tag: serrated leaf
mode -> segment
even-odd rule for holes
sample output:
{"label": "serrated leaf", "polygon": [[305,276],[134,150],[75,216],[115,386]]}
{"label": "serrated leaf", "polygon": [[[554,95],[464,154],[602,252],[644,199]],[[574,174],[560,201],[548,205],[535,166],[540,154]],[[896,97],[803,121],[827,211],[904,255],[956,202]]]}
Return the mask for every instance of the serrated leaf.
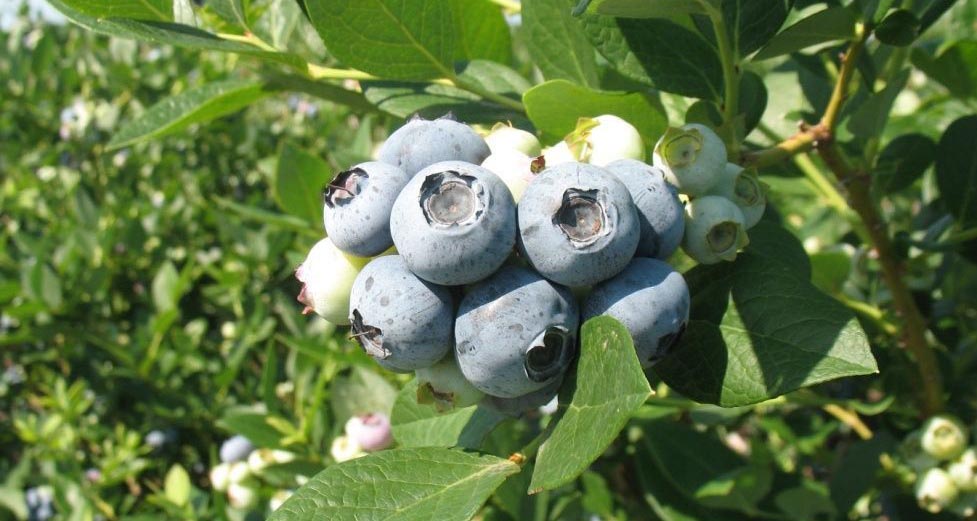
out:
{"label": "serrated leaf", "polygon": [[956,42],[945,48],[935,57],[929,55],[921,48],[917,47],[912,49],[910,57],[913,65],[921,70],[928,76],[937,81],[945,87],[956,97],[965,99],[977,97],[977,40],[969,39]]}
{"label": "serrated leaf", "polygon": [[899,136],[890,141],[880,153],[875,166],[873,178],[873,188],[887,194],[892,193],[905,189],[918,179],[935,160],[937,151],[936,143],[926,135],[913,133]]}
{"label": "serrated leaf", "polygon": [[629,19],[590,15],[586,15],[580,18],[587,35],[598,50],[620,73],[633,80],[656,87],[661,90],[685,96],[713,100],[721,100],[723,91],[722,67],[716,49],[700,35],[669,20],[656,18],[644,19]]}
{"label": "serrated leaf", "polygon": [[553,489],[573,481],[597,459],[618,435],[632,415],[653,394],[638,360],[629,332],[621,323],[610,317],[602,316],[588,320],[581,328],[580,354],[574,375],[561,389],[560,403],[568,403],[551,434],[539,449],[530,486],[530,493]]}
{"label": "serrated leaf", "polygon": [[753,404],[807,386],[842,377],[875,373],[878,369],[864,332],[849,309],[818,290],[809,282],[810,264],[800,268],[784,252],[800,249],[799,242],[786,232],[778,234],[777,241],[762,237],[769,226],[757,226],[751,232],[751,245],[741,253],[735,262],[694,268],[687,276],[693,295],[692,319],[679,347],[655,367],[656,373],[669,385],[692,399],[728,407]]}
{"label": "serrated leaf", "polygon": [[331,0],[305,3],[313,24],[331,54],[348,66],[385,78],[397,80],[427,80],[450,75],[458,37],[458,29],[451,3],[440,0]]}
{"label": "serrated leaf", "polygon": [[977,223],[977,145],[977,116],[965,116],[954,121],[946,130],[939,141],[936,162],[936,176],[941,198],[960,226],[970,227]]}
{"label": "serrated leaf", "polygon": [[391,420],[393,435],[399,445],[405,447],[460,447],[473,449],[478,448],[486,435],[506,417],[493,411],[475,406],[465,407],[442,413],[438,412],[434,405],[417,403],[417,382],[415,378],[400,391],[394,404]]}
{"label": "serrated leaf", "polygon": [[696,0],[579,0],[573,12],[576,16],[585,13],[626,18],[669,18],[682,14],[703,14],[707,12],[701,1]]}
{"label": "serrated leaf", "polygon": [[126,124],[115,134],[108,145],[108,149],[117,149],[178,132],[193,124],[206,122],[233,113],[248,106],[270,94],[261,83],[242,80],[227,80],[207,84],[188,90],[159,102],[151,107],[137,119]]}
{"label": "serrated leaf", "polygon": [[574,130],[580,117],[594,117],[605,114],[617,115],[637,128],[643,139],[650,146],[654,144],[667,127],[667,118],[659,100],[647,94],[641,93],[612,92],[592,90],[564,80],[554,80],[536,86],[525,93],[523,100],[527,113],[535,126],[551,139],[561,139]]}
{"label": "serrated leaf", "polygon": [[528,50],[533,61],[547,80],[564,79],[582,85],[594,87],[599,86],[599,80],[595,48],[581,32],[579,22],[571,17],[572,0],[526,0],[522,7],[522,28]]}
{"label": "serrated leaf", "polygon": [[325,519],[332,521],[398,521],[435,519],[440,521],[469,520],[492,493],[507,477],[518,472],[521,468],[511,461],[493,456],[440,448],[403,448],[379,452],[329,467],[314,477],[271,515],[270,521]]}
{"label": "serrated leaf", "polygon": [[511,33],[499,6],[488,0],[452,0],[455,15],[460,37],[456,47],[455,60],[464,61],[477,59],[490,60],[501,63],[507,63],[511,61],[512,55],[512,40]]}
{"label": "serrated leaf", "polygon": [[99,18],[90,16],[73,8],[63,0],[47,0],[49,4],[63,14],[70,20],[80,26],[98,33],[112,36],[186,48],[244,54],[279,63],[303,70],[307,67],[307,62],[292,54],[267,51],[253,45],[224,39],[214,34],[187,25],[162,21],[146,21],[118,18]]}
{"label": "serrated leaf", "polygon": [[853,34],[857,18],[849,9],[842,7],[830,7],[800,20],[777,34],[754,56],[754,60],[763,60],[805,49],[809,47],[850,38]]}
{"label": "serrated leaf", "polygon": [[129,18],[138,20],[161,21],[173,21],[173,0],[114,0],[110,1],[100,0],[61,0],[68,6],[90,16],[100,18]]}
{"label": "serrated leaf", "polygon": [[322,219],[322,189],[334,176],[327,162],[317,156],[286,143],[280,154],[276,171],[274,196],[280,208],[287,213],[301,218],[311,223],[320,223]]}

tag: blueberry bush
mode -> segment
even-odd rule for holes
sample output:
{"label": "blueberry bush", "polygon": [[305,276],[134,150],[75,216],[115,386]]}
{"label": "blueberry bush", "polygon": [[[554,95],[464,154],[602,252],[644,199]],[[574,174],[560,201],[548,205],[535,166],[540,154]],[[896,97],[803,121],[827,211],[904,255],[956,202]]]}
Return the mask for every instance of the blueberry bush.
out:
{"label": "blueberry bush", "polygon": [[977,6],[950,0],[116,0],[47,0],[73,24],[54,28],[21,17],[0,36],[0,361],[0,519],[535,519],[964,519],[977,517],[977,298]]}

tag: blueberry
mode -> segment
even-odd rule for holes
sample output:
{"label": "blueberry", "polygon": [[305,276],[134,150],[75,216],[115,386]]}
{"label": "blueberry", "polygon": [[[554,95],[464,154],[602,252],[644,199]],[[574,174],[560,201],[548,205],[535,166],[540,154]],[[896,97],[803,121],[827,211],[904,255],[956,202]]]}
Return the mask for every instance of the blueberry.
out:
{"label": "blueberry", "polygon": [[509,124],[505,123],[497,123],[485,138],[486,143],[490,149],[492,154],[502,152],[513,151],[520,152],[528,156],[539,156],[541,147],[539,140],[532,133],[513,127]]}
{"label": "blueberry", "polygon": [[541,151],[542,156],[546,167],[552,167],[568,163],[573,163],[578,162],[578,158],[570,148],[566,141],[561,141],[551,146],[546,148]]}
{"label": "blueberry", "polygon": [[397,167],[382,162],[374,161],[359,164],[338,174],[324,191],[324,222],[327,234],[335,246],[347,253],[361,257],[368,257],[378,255],[393,245],[389,227],[390,213],[395,199],[410,179],[404,171]]}
{"label": "blueberry", "polygon": [[611,277],[624,269],[636,250],[640,237],[640,225],[637,212],[627,188],[612,174],[600,167],[581,163],[565,163],[545,170],[528,186],[518,206],[519,241],[520,252],[541,275],[557,283],[569,286],[589,285]]}
{"label": "blueberry", "polygon": [[584,302],[583,309],[583,321],[601,315],[608,315],[620,321],[630,331],[639,360],[643,367],[649,367],[666,355],[678,342],[687,325],[690,307],[690,296],[688,287],[682,275],[665,262],[657,259],[637,257],[620,274],[596,286]]}
{"label": "blueberry", "polygon": [[409,176],[413,176],[426,167],[438,162],[456,160],[476,164],[480,164],[491,152],[484,140],[471,128],[448,117],[443,117],[433,120],[413,119],[390,135],[378,152],[378,160],[402,168]]}
{"label": "blueberry", "polygon": [[918,478],[915,487],[915,494],[920,507],[931,513],[938,513],[952,504],[958,497],[959,491],[946,471],[941,468],[937,467],[928,470]]}
{"label": "blueberry", "polygon": [[739,207],[744,216],[744,225],[746,229],[752,228],[761,218],[766,208],[766,185],[760,181],[754,168],[746,169],[733,163],[727,163],[720,179],[708,192],[709,195],[719,195],[731,200]]}
{"label": "blueberry", "polygon": [[962,491],[969,492],[977,492],[977,449],[970,447],[953,462],[947,467],[947,471],[957,488]]}
{"label": "blueberry", "polygon": [[389,417],[382,413],[369,413],[351,417],[345,425],[345,432],[348,437],[359,445],[364,451],[371,452],[382,450],[392,445],[391,425]]}
{"label": "blueberry", "polygon": [[482,162],[481,166],[497,175],[509,189],[516,203],[520,200],[526,188],[537,174],[537,160],[519,151],[509,150],[494,152]]}
{"label": "blueberry", "polygon": [[693,200],[686,206],[686,224],[682,247],[691,258],[702,264],[713,264],[723,261],[734,261],[738,251],[749,243],[749,239],[745,231],[744,218],[741,210],[731,201],[721,196],[705,196]]}
{"label": "blueberry", "polygon": [[314,245],[301,265],[296,269],[295,276],[303,285],[296,300],[305,305],[303,315],[314,312],[329,322],[336,325],[348,325],[349,296],[353,281],[361,269],[369,260],[344,253],[335,246],[330,239],[326,238],[319,241]]}
{"label": "blueberry", "polygon": [[422,279],[442,285],[460,285],[472,283],[485,278],[497,270],[512,252],[516,238],[516,224],[515,205],[510,191],[499,177],[480,166],[458,161],[448,161],[432,165],[418,173],[397,197],[391,216],[391,231],[398,252],[413,272]]}
{"label": "blueberry", "polygon": [[630,123],[614,115],[602,115],[595,118],[581,118],[578,122],[577,127],[573,133],[565,139],[569,144],[571,150],[576,150],[576,156],[581,161],[600,166],[604,166],[614,161],[622,159],[631,159],[640,160],[644,158],[644,149],[640,134]]}
{"label": "blueberry", "polygon": [[476,404],[484,395],[467,380],[462,373],[453,352],[449,352],[443,359],[433,366],[416,370],[416,375],[418,383],[417,394],[417,402],[423,404],[433,404],[440,413],[456,408],[463,408]]}
{"label": "blueberry", "polygon": [[455,326],[455,352],[460,370],[471,384],[486,394],[506,398],[521,396],[543,388],[562,376],[573,359],[579,319],[577,304],[569,289],[552,283],[527,268],[506,266],[491,277],[472,287],[462,300]]}
{"label": "blueberry", "polygon": [[353,284],[350,300],[349,319],[352,325],[352,334],[362,348],[382,366],[392,371],[407,372],[432,365],[445,356],[453,342],[453,301],[450,289],[421,280],[411,272],[401,256],[392,255],[373,259],[359,274]]}
{"label": "blueberry", "polygon": [[653,156],[654,165],[662,169],[668,182],[674,185],[682,192],[694,197],[703,195],[719,181],[727,161],[725,144],[713,130],[701,124],[688,124],[680,128],[669,128],[656,145]]}
{"label": "blueberry", "polygon": [[660,169],[632,159],[623,159],[607,164],[606,169],[620,179],[628,189],[636,207],[641,228],[641,235],[636,254],[637,256],[667,259],[678,249],[683,237],[685,225],[684,207],[678,196],[677,189],[666,181],[663,173]]}
{"label": "blueberry", "polygon": [[562,376],[540,389],[521,396],[510,398],[504,398],[488,395],[481,402],[482,406],[512,417],[519,417],[526,413],[545,406],[551,403],[556,397],[563,382]]}
{"label": "blueberry", "polygon": [[36,487],[25,489],[25,502],[29,521],[45,521],[54,517],[54,497],[52,488],[49,486],[40,486]]}
{"label": "blueberry", "polygon": [[221,461],[225,463],[240,461],[245,460],[250,453],[255,447],[247,438],[241,435],[235,435],[223,442],[220,449],[219,453]]}
{"label": "blueberry", "polygon": [[942,461],[955,459],[966,450],[968,437],[967,431],[957,419],[944,415],[938,415],[928,419],[922,428],[922,436],[920,442],[922,449],[928,454],[937,459]]}

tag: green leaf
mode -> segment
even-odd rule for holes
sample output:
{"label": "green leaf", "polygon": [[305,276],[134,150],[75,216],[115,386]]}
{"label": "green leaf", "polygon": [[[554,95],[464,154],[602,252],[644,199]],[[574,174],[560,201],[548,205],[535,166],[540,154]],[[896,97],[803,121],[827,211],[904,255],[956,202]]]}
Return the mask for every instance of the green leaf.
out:
{"label": "green leaf", "polygon": [[248,106],[270,94],[261,83],[248,80],[227,80],[207,84],[188,90],[159,102],[151,107],[137,119],[126,124],[115,134],[108,145],[108,149],[117,149],[178,132],[193,124],[206,122],[233,113]]}
{"label": "green leaf", "polygon": [[894,193],[909,187],[917,180],[936,159],[937,147],[933,140],[922,134],[912,133],[899,136],[890,141],[880,153],[875,165],[873,179],[873,188],[887,194]]}
{"label": "green leaf", "polygon": [[366,112],[375,111],[374,107],[365,97],[362,93],[344,88],[340,85],[323,81],[312,80],[296,75],[273,74],[268,76],[265,89],[273,91],[299,91],[324,100],[344,105],[357,112]]}
{"label": "green leaf", "polygon": [[512,58],[512,42],[511,33],[499,6],[488,0],[452,0],[453,10],[459,30],[460,37],[456,47],[455,60],[466,61],[477,59],[490,60],[501,63],[509,63]]}
{"label": "green leaf", "polygon": [[459,36],[452,4],[441,0],[330,0],[305,3],[313,24],[331,54],[348,66],[380,77],[398,80],[423,80],[451,76],[451,66]]}
{"label": "green leaf", "polygon": [[[774,502],[781,511],[789,515],[792,520],[803,521],[818,521],[824,519],[837,519],[838,515],[825,487],[822,483],[809,480],[804,480],[801,485],[783,490],[776,495]],[[872,483],[871,476],[866,482]]]}
{"label": "green leaf", "polygon": [[246,9],[244,4],[244,0],[208,0],[206,6],[223,19],[229,23],[234,24],[242,28],[248,28],[249,24]]}
{"label": "green leaf", "polygon": [[267,51],[247,43],[226,40],[214,34],[183,24],[158,21],[144,21],[116,18],[109,19],[93,17],[73,8],[63,0],[48,0],[48,3],[65,15],[68,19],[80,26],[98,33],[159,44],[203,50],[210,50],[248,55],[284,64],[302,70],[307,67],[307,63],[297,56],[285,53]]}
{"label": "green leaf", "polygon": [[496,425],[505,419],[501,414],[476,406],[465,407],[440,414],[433,405],[417,404],[417,382],[415,378],[398,393],[391,417],[393,436],[401,447],[460,447],[474,449],[480,447],[483,439]]}
{"label": "green leaf", "polygon": [[330,404],[335,416],[335,423],[341,425],[354,415],[358,415],[379,412],[390,415],[397,395],[396,389],[380,375],[374,371],[361,367],[354,367],[349,375],[341,377],[331,384]]}
{"label": "green leaf", "polygon": [[821,251],[811,255],[810,259],[812,264],[812,283],[820,290],[830,294],[836,294],[841,292],[844,284],[848,279],[851,272],[852,259],[849,254],[843,251]]}
{"label": "green leaf", "polygon": [[855,136],[868,139],[880,135],[886,124],[895,99],[905,86],[909,78],[910,70],[907,68],[891,79],[883,90],[873,94],[854,111],[846,126]]}
{"label": "green leaf", "polygon": [[575,129],[579,118],[611,114],[621,117],[636,127],[647,145],[652,146],[667,127],[667,118],[659,100],[649,94],[599,91],[593,90],[562,80],[554,80],[536,86],[525,93],[523,100],[527,113],[535,126],[551,139],[561,139]]}
{"label": "green leaf", "polygon": [[585,13],[625,18],[671,18],[677,15],[686,14],[707,14],[706,9],[700,1],[680,0],[580,0],[573,12],[575,16]]}
{"label": "green leaf", "polygon": [[571,17],[571,6],[574,0],[526,0],[522,7],[522,29],[527,48],[534,64],[538,67],[546,80],[564,79],[583,85],[594,87],[599,86],[599,80],[595,49],[581,31],[579,22]]}
{"label": "green leaf", "polygon": [[920,28],[920,22],[916,16],[910,11],[905,9],[898,9],[889,13],[873,31],[878,40],[889,45],[900,46],[908,46],[918,37]]}
{"label": "green leaf", "polygon": [[706,506],[738,510],[749,514],[757,511],[755,505],[770,491],[772,476],[769,468],[752,466],[725,446],[712,434],[701,432],[673,421],[661,420],[642,423],[642,445],[652,457],[661,472],[677,490]]}
{"label": "green leaf", "polygon": [[154,305],[158,312],[164,312],[175,309],[178,303],[179,296],[183,293],[180,287],[180,276],[172,262],[166,261],[161,266],[154,277],[151,284],[151,293]]}
{"label": "green leaf", "polygon": [[739,89],[739,104],[740,110],[744,117],[745,133],[748,134],[759,124],[766,109],[768,100],[768,93],[762,78],[758,75],[750,71],[745,71],[741,76]]}
{"label": "green leaf", "polygon": [[311,223],[322,223],[322,189],[333,177],[330,167],[324,160],[291,144],[286,142],[280,154],[276,171],[274,196],[279,207],[287,213],[301,218]]}
{"label": "green leaf", "polygon": [[784,0],[724,0],[722,4],[723,17],[727,26],[731,32],[730,36],[733,41],[740,56],[746,56],[763,46],[776,34],[786,20],[788,13],[788,7]]}
{"label": "green leaf", "polygon": [[661,90],[685,96],[713,100],[721,100],[723,91],[722,67],[716,49],[700,35],[669,20],[655,18],[647,19],[629,19],[590,15],[581,18],[587,35],[598,50],[621,74],[636,81],[653,86]]}
{"label": "green leaf", "polygon": [[853,35],[857,18],[849,9],[842,7],[830,7],[800,20],[777,34],[754,56],[754,60],[763,60],[787,54],[813,46],[836,41],[848,39]]}
{"label": "green leaf", "polygon": [[956,42],[944,49],[935,57],[929,55],[921,47],[914,47],[910,55],[913,65],[948,89],[952,95],[964,99],[977,97],[977,40],[970,39]]}
{"label": "green leaf", "polygon": [[190,497],[191,487],[190,478],[186,470],[177,463],[170,468],[165,477],[164,486],[164,493],[166,498],[175,505],[182,507],[187,505]]}
{"label": "green leaf", "polygon": [[854,506],[858,499],[871,487],[875,480],[877,471],[881,468],[880,458],[882,454],[889,453],[894,449],[895,442],[887,433],[881,432],[869,440],[855,442],[848,446],[834,461],[835,468],[831,469],[829,485],[830,496],[838,512],[846,513]]}
{"label": "green leaf", "polygon": [[267,448],[279,448],[283,434],[267,422],[268,411],[261,407],[252,407],[242,406],[227,409],[217,423],[219,427],[235,434],[243,435],[256,446]]}
{"label": "green leaf", "polygon": [[87,15],[98,18],[129,18],[138,20],[157,21],[173,21],[173,0],[114,0],[110,1],[100,0],[61,0],[67,5]]}
{"label": "green leaf", "polygon": [[493,456],[440,448],[403,448],[379,452],[329,467],[314,477],[271,515],[270,521],[325,519],[332,521],[410,520],[435,519],[442,521],[469,521],[492,493],[507,477],[518,472],[520,467],[511,461]]}
{"label": "green leaf", "polygon": [[807,386],[842,377],[876,373],[877,368],[865,334],[848,308],[818,290],[809,282],[810,264],[800,261],[786,252],[802,250],[798,241],[787,232],[767,223],[751,229],[751,244],[734,262],[694,268],[687,275],[693,297],[692,319],[680,345],[655,367],[655,371],[669,385],[690,398],[727,407],[753,404]]}
{"label": "green leaf", "polygon": [[530,493],[557,488],[573,481],[597,459],[618,435],[634,412],[645,402],[652,392],[638,360],[629,332],[621,323],[610,317],[596,317],[587,321],[581,328],[580,354],[574,377],[561,388],[561,404],[569,402],[549,437],[539,449],[530,487]]}
{"label": "green leaf", "polygon": [[977,115],[961,117],[949,125],[939,141],[936,159],[936,177],[942,200],[960,226],[972,226],[977,223],[977,145]]}

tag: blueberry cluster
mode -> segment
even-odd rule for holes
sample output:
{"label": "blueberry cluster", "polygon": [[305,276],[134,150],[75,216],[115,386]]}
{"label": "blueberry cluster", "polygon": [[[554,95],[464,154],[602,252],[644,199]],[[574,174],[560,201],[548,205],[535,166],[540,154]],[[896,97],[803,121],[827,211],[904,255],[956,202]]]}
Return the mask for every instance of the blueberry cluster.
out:
{"label": "blueberry cluster", "polygon": [[900,468],[907,484],[913,485],[919,506],[930,513],[936,514],[946,511],[968,519],[977,515],[977,446],[968,446],[969,432],[958,419],[944,414],[929,418],[922,427],[909,434],[903,442],[898,453]]}
{"label": "blueberry cluster", "polygon": [[640,362],[648,368],[675,347],[688,321],[690,297],[684,278],[665,261],[681,246],[693,258],[704,263],[732,260],[746,241],[745,230],[762,215],[766,200],[755,174],[726,162],[726,148],[713,131],[697,124],[669,130],[655,148],[654,166],[642,162],[645,153],[638,130],[620,118],[608,115],[581,119],[573,133],[545,151],[534,134],[500,123],[484,136],[449,117],[430,120],[415,118],[394,132],[380,148],[376,159],[340,172],[324,191],[324,222],[328,237],[315,245],[295,275],[303,284],[299,301],[334,324],[351,326],[351,335],[384,369],[417,373],[419,400],[446,409],[481,402],[513,415],[546,403],[555,395],[576,353],[579,324],[592,317],[609,314],[630,330]]}

